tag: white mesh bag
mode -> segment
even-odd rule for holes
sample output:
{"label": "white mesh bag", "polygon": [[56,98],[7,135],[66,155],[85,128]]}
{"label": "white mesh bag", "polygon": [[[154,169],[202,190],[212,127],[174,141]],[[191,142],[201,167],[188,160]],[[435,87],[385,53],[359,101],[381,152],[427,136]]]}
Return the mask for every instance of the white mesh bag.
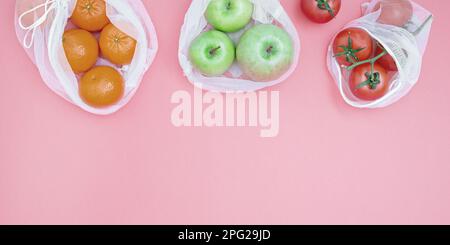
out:
{"label": "white mesh bag", "polygon": [[328,51],[328,68],[330,72],[337,84],[340,92],[345,101],[351,106],[359,108],[380,108],[389,106],[408,94],[418,81],[421,70],[422,61],[422,57],[426,49],[431,29],[432,21],[432,14],[421,6],[411,1],[413,8],[413,14],[411,19],[404,27],[400,27],[393,25],[382,24],[378,21],[382,10],[375,11],[375,6],[382,0],[373,0],[369,3],[362,4],[364,16],[349,23],[342,30],[349,28],[359,28],[368,32],[370,36],[384,47],[388,54],[392,56],[397,66],[398,70],[393,76],[389,84],[389,89],[388,93],[378,100],[372,101],[364,101],[359,99],[351,93],[348,84],[349,72],[341,67],[334,56],[333,47],[334,37],[330,45]]}
{"label": "white mesh bag", "polygon": [[119,67],[113,65],[107,61],[100,58],[96,65],[108,65],[114,67],[123,75],[125,82],[125,93],[123,98],[115,105],[105,108],[94,108],[84,103],[78,92],[78,77],[72,70],[68,62],[63,48],[62,39],[64,32],[67,28],[68,22],[76,4],[76,0],[16,0],[16,15],[15,20],[16,32],[19,40],[29,56],[38,69],[44,82],[50,89],[70,102],[91,113],[99,115],[106,115],[114,113],[126,105],[136,92],[146,71],[152,63],[157,53],[158,45],[156,31],[143,3],[139,0],[106,0],[107,10],[107,16],[114,25],[137,41],[136,51],[130,65]]}
{"label": "white mesh bag", "polygon": [[273,86],[282,82],[288,78],[297,67],[300,53],[300,40],[297,31],[290,18],[278,0],[250,0],[254,5],[252,20],[244,29],[236,33],[229,33],[229,35],[236,45],[244,31],[256,24],[274,24],[282,28],[289,34],[292,39],[294,50],[294,58],[289,70],[277,80],[266,82],[257,82],[246,79],[236,62],[233,65],[225,75],[218,77],[208,77],[203,75],[194,68],[189,60],[189,47],[193,40],[201,33],[211,29],[204,15],[211,0],[193,0],[185,16],[184,24],[181,29],[179,44],[179,61],[185,75],[189,81],[196,86],[203,89],[218,92],[250,92]]}

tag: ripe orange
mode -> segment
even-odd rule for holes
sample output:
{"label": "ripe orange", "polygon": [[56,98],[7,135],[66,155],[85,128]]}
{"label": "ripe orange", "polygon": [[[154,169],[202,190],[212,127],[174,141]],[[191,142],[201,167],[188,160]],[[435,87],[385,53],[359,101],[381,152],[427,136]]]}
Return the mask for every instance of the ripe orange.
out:
{"label": "ripe orange", "polygon": [[96,39],[92,34],[87,31],[79,29],[75,29],[66,31],[63,36],[63,45],[67,59],[72,68],[75,73],[80,73],[84,72],[88,70],[95,65],[99,55],[99,50],[98,43]]}
{"label": "ripe orange", "polygon": [[108,66],[98,66],[86,73],[84,75],[81,79],[79,85],[79,93],[84,102],[90,106],[98,108],[107,107],[115,104],[122,98],[124,94],[125,86],[123,78],[120,73],[113,68]]}
{"label": "ripe orange", "polygon": [[77,0],[75,8],[71,18],[72,23],[82,29],[92,32],[96,32],[102,30],[104,26],[105,26],[110,22],[106,14],[106,5],[104,0]]}
{"label": "ripe orange", "polygon": [[113,25],[110,24],[105,27],[101,33],[99,42],[101,51],[104,57],[113,63],[117,65],[126,65],[130,64],[134,56],[136,45],[136,40],[129,36],[124,33]]}

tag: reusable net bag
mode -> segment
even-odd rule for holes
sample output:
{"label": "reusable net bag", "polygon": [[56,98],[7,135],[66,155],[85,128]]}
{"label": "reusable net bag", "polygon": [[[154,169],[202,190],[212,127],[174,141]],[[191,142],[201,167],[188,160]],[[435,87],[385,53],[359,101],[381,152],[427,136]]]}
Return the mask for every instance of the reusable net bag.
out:
{"label": "reusable net bag", "polygon": [[300,50],[300,40],[297,31],[290,18],[278,0],[250,0],[254,5],[252,20],[245,28],[235,33],[227,33],[236,45],[245,31],[256,24],[274,24],[284,29],[291,37],[294,48],[293,61],[289,69],[286,73],[276,80],[267,82],[258,82],[246,79],[236,62],[233,65],[223,76],[217,77],[208,77],[203,75],[195,69],[189,60],[189,48],[192,42],[200,33],[213,29],[207,22],[205,15],[206,10],[211,0],[193,0],[185,16],[184,23],[181,29],[179,44],[179,61],[185,75],[192,84],[202,89],[218,92],[250,92],[273,86],[282,82],[290,76],[298,65]]}
{"label": "reusable net bag", "polygon": [[106,115],[114,113],[126,105],[136,92],[146,71],[154,60],[158,47],[156,31],[143,3],[139,0],[106,0],[107,15],[112,24],[137,41],[134,57],[130,65],[119,67],[100,57],[96,65],[106,65],[116,68],[123,76],[125,83],[125,93],[123,98],[115,105],[105,108],[94,108],[83,102],[78,93],[78,77],[72,70],[67,59],[63,48],[62,39],[64,33],[70,26],[68,21],[71,16],[77,0],[17,0],[15,21],[16,33],[20,42],[33,62],[38,68],[44,82],[50,89],[70,102],[91,113],[101,115]]}
{"label": "reusable net bag", "polygon": [[381,98],[374,101],[363,101],[352,94],[348,84],[350,72],[338,64],[333,52],[333,43],[335,38],[333,38],[328,50],[328,68],[330,72],[337,84],[340,92],[345,101],[351,106],[359,108],[379,108],[386,107],[396,102],[409,93],[409,92],[418,81],[421,70],[422,61],[422,57],[426,49],[433,19],[431,13],[419,5],[411,1],[413,11],[412,18],[402,27],[380,23],[381,10],[378,6],[382,0],[373,0],[369,3],[362,4],[363,12],[363,17],[355,20],[346,25],[343,29],[352,28],[359,28],[365,30],[377,42],[382,45],[388,54],[391,55],[397,66],[398,72],[390,74],[392,77],[389,83],[389,89],[386,95]]}

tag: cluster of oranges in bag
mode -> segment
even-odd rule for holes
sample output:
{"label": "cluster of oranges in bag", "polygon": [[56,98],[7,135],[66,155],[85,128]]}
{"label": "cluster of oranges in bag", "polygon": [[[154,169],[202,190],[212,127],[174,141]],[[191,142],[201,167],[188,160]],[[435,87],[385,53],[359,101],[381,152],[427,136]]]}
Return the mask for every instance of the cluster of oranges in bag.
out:
{"label": "cluster of oranges in bag", "polygon": [[[76,6],[70,19],[71,23],[78,28],[65,31],[62,41],[65,53],[72,70],[80,77],[79,82],[79,93],[84,102],[92,107],[99,108],[107,107],[116,104],[124,96],[125,84],[123,77],[115,68],[131,64],[134,55],[136,46],[136,40],[126,34],[111,23],[106,14],[106,4],[104,0],[77,0]],[[99,56],[107,60],[117,67],[109,66],[96,66]]]}

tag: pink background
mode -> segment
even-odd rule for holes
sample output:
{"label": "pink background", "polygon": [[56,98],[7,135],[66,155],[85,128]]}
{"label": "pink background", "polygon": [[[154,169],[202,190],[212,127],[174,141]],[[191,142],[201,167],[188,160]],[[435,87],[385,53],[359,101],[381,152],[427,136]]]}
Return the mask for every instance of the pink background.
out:
{"label": "pink background", "polygon": [[430,0],[416,0],[435,14],[435,21],[419,84],[410,95],[389,108],[371,111],[353,109],[344,103],[326,69],[325,51],[332,34],[347,22],[359,16],[359,5],[363,0],[345,0],[341,14],[329,25],[313,25],[300,13],[298,0],[282,0],[283,4],[291,16],[300,33],[303,46],[300,66],[289,80],[272,90],[280,91],[281,129],[278,138],[260,139],[258,128],[174,128],[169,116],[174,106],[170,102],[171,94],[179,89],[192,91],[192,87],[183,76],[177,60],[178,33],[190,0],[143,0],[156,26],[160,41],[160,51],[141,88],[128,106],[114,116],[100,117],[88,114],[63,100],[48,89],[15,38],[13,20],[14,0],[0,1],[0,29],[3,34],[0,47],[0,224],[268,224],[450,224],[450,87],[448,62],[450,37],[448,30],[450,1]]}

